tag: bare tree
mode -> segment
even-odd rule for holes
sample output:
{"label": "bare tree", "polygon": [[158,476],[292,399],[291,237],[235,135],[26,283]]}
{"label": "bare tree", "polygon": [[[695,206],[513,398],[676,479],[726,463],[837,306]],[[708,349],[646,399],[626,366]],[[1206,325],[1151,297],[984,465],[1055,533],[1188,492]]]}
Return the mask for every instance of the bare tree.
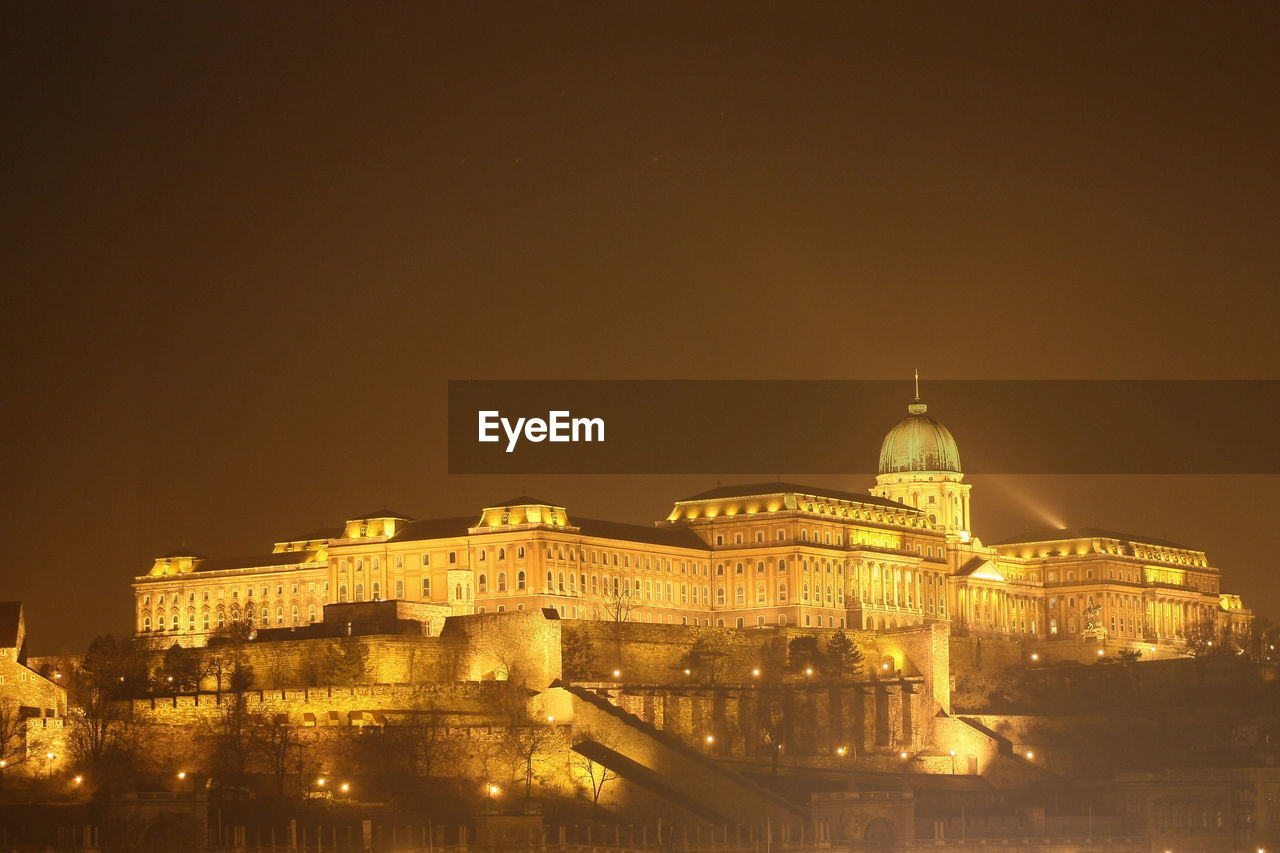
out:
{"label": "bare tree", "polygon": [[623,623],[629,621],[633,611],[638,604],[631,581],[626,578],[615,577],[613,585],[607,585],[602,594],[602,607],[607,621],[615,623]]}
{"label": "bare tree", "polygon": [[598,806],[601,795],[608,784],[618,778],[618,774],[604,765],[585,755],[574,752],[572,765],[586,783],[591,793],[592,801],[594,805]]}
{"label": "bare tree", "polygon": [[1222,646],[1218,644],[1219,636],[1215,620],[1211,616],[1187,623],[1184,629],[1180,647],[1181,653],[1194,657],[1204,657],[1221,650]]}
{"label": "bare tree", "polygon": [[554,731],[551,727],[543,725],[526,725],[509,729],[506,741],[506,747],[514,760],[519,772],[523,777],[526,799],[531,798],[534,774],[534,767],[538,757],[547,750],[554,736]]}
{"label": "bare tree", "polygon": [[211,751],[212,775],[225,785],[234,786],[242,785],[246,777],[250,758],[254,751],[255,719],[249,710],[247,698],[243,692],[237,691],[224,696],[221,701],[220,712],[214,726]]}
{"label": "bare tree", "polygon": [[290,725],[285,714],[258,715],[251,719],[251,737],[250,741],[253,752],[260,756],[265,764],[270,767],[276,781],[276,794],[283,796],[285,778],[291,769],[297,769],[300,762],[299,749],[300,744],[296,729]]}
{"label": "bare tree", "polygon": [[4,763],[0,770],[0,787],[3,786],[5,770],[28,761],[25,735],[27,726],[26,717],[22,714],[20,706],[15,702],[7,699],[0,703],[0,758]]}

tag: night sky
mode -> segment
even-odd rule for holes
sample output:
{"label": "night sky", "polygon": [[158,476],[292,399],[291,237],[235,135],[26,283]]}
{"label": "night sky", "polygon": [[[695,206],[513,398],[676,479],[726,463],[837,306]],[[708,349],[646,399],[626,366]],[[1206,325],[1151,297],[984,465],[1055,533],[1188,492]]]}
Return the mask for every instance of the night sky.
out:
{"label": "night sky", "polygon": [[[215,557],[264,552],[272,542],[385,505],[416,516],[467,514],[526,489],[584,515],[643,523],[666,516],[672,500],[714,485],[710,477],[460,477],[447,474],[443,403],[448,378],[902,378],[905,406],[913,367],[929,378],[1277,378],[1280,9],[1265,3],[749,4],[308,4],[8,4],[3,8],[0,267],[4,284],[1,598],[25,602],[33,653],[81,650],[93,635],[131,625],[130,579],[180,543]],[[985,477],[970,471],[976,533],[989,542],[1050,521],[1149,533],[1202,547],[1255,609],[1280,617],[1273,539],[1280,500],[1276,477]],[[866,447],[864,472],[822,481],[853,490],[870,486],[878,447]],[[653,428],[686,442],[678,414],[655,406]],[[1241,421],[1241,441],[1275,442],[1276,424]],[[1152,432],[1181,415],[1151,411]],[[1105,411],[1062,411],[1062,418],[1098,419]],[[991,411],[1003,427],[1019,413]],[[885,411],[886,430],[905,413]]]}

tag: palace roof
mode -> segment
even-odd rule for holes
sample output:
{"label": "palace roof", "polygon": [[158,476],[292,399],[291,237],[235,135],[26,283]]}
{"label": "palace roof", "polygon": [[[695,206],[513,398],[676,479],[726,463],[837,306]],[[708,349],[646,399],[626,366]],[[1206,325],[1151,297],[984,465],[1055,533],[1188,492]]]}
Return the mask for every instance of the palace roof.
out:
{"label": "palace roof", "polygon": [[788,494],[810,495],[815,496],[894,508],[898,510],[915,510],[898,502],[863,492],[850,492],[822,486],[804,485],[786,482],[776,481],[772,482],[733,485],[719,487],[681,499],[678,503],[729,498],[753,497],[765,495]]}
{"label": "palace roof", "polygon": [[1199,551],[1196,548],[1157,537],[1142,536],[1092,527],[1078,527],[1074,528],[1044,528],[1027,531],[1005,540],[992,544],[996,546],[1089,539],[1110,539],[1125,542],[1160,546],[1192,551]]}
{"label": "palace roof", "polygon": [[199,572],[221,571],[246,568],[266,568],[299,564],[314,561],[316,552],[312,551],[288,551],[242,557],[207,559],[202,558],[195,562],[192,571]]}

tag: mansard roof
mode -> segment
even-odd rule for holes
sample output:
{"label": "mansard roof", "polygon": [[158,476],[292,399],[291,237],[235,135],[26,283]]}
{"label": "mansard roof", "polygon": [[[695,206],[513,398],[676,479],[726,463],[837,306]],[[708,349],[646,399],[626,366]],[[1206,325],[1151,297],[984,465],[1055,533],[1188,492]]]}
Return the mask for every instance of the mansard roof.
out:
{"label": "mansard roof", "polygon": [[864,492],[850,492],[822,486],[807,485],[777,481],[771,482],[722,486],[681,499],[678,503],[729,498],[736,498],[783,494],[800,494],[895,508],[899,510],[917,510],[901,503]]}
{"label": "mansard roof", "polygon": [[199,559],[193,566],[194,572],[204,572],[221,571],[246,568],[266,568],[293,565],[314,561],[316,552],[312,551],[287,551],[251,556],[213,559]]}
{"label": "mansard roof", "polygon": [[523,506],[529,505],[536,506],[544,506],[559,507],[563,505],[557,503],[544,500],[531,496],[521,496],[487,506],[494,507]]}
{"label": "mansard roof", "polygon": [[475,515],[469,516],[409,521],[388,540],[392,542],[423,540],[467,536],[469,528],[475,524]]}
{"label": "mansard roof", "polygon": [[707,550],[707,543],[691,530],[683,526],[669,526],[657,527],[593,519],[575,517],[572,521],[574,525],[580,528],[581,535],[591,536],[601,538],[693,549]]}
{"label": "mansard roof", "polygon": [[390,518],[404,520],[409,520],[413,517],[390,509],[383,508],[360,515],[356,516],[348,520],[354,521]]}
{"label": "mansard roof", "polygon": [[301,535],[279,540],[279,542],[286,543],[306,542],[341,538],[344,531],[342,527],[324,527],[313,530]]}
{"label": "mansard roof", "polygon": [[995,543],[996,546],[1102,538],[1132,543],[1161,546],[1191,551],[1199,551],[1200,549],[1161,538],[1138,535],[1091,527],[1076,527],[1074,528],[1044,528],[1026,531],[1008,539]]}

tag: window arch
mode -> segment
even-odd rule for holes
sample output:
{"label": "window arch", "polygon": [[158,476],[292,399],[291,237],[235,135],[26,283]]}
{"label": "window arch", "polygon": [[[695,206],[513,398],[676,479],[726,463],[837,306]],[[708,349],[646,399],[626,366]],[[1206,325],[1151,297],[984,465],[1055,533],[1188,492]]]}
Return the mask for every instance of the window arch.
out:
{"label": "window arch", "polygon": [[785,581],[779,582],[778,587],[777,598],[779,602],[785,602],[787,599],[787,584]]}
{"label": "window arch", "polygon": [[339,602],[343,603],[347,602],[348,596],[348,590],[347,585],[343,584],[339,586]]}
{"label": "window arch", "polygon": [[[504,570],[498,573],[497,578],[497,592],[503,592],[507,591],[507,576]],[[481,591],[484,592],[484,586],[481,582]]]}
{"label": "window arch", "polygon": [[719,606],[724,606],[726,598],[725,589],[719,586],[716,590],[716,604]]}
{"label": "window arch", "polygon": [[364,601],[364,587],[362,583],[357,583],[355,587],[355,601],[360,602]]}
{"label": "window arch", "polygon": [[526,573],[524,570],[520,570],[517,575],[517,590],[526,590]]}
{"label": "window arch", "polygon": [[740,585],[735,588],[735,605],[742,605],[746,603],[745,588]]}
{"label": "window arch", "polygon": [[477,577],[477,590],[479,593],[484,594],[488,592],[487,575],[484,573],[480,573]]}
{"label": "window arch", "polygon": [[376,601],[381,600],[381,587],[379,581],[374,581],[371,588],[372,596],[372,600]]}
{"label": "window arch", "polygon": [[765,585],[761,583],[757,585],[756,594],[756,602],[759,604],[765,604],[767,596]]}

